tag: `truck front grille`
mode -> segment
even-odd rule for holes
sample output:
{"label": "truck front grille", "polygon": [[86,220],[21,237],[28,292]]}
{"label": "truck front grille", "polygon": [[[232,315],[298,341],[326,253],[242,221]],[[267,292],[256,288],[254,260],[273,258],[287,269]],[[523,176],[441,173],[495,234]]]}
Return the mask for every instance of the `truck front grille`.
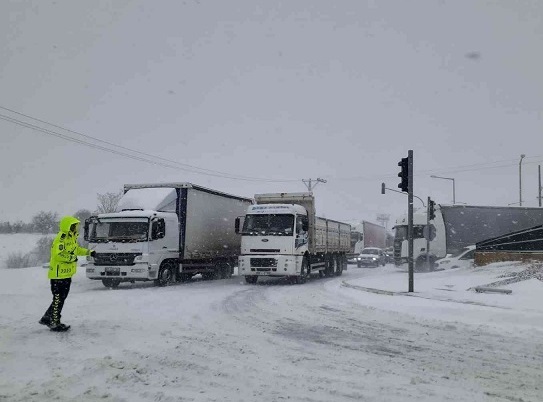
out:
{"label": "truck front grille", "polygon": [[251,267],[276,267],[277,265],[277,260],[274,258],[251,258],[250,261]]}
{"label": "truck front grille", "polygon": [[136,256],[140,256],[142,253],[96,253],[94,259],[94,265],[99,266],[127,266],[134,265],[134,260]]}

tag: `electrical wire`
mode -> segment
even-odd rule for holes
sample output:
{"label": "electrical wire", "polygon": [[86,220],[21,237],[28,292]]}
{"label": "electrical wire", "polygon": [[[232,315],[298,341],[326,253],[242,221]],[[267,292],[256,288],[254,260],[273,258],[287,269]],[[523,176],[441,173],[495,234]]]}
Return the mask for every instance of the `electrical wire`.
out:
{"label": "electrical wire", "polygon": [[[300,180],[296,179],[268,179],[256,177],[234,175],[224,172],[203,168],[175,161],[122,146],[91,136],[74,131],[43,120],[38,119],[2,106],[0,108],[16,114],[65,131],[86,138],[133,153],[144,156],[140,157],[89,142],[79,139],[42,127],[6,115],[0,114],[0,119],[50,135],[72,142],[110,153],[127,157],[136,160],[153,164],[159,166],[177,169],[191,173],[242,181],[277,182],[296,182]],[[155,159],[163,162],[153,161]]]}

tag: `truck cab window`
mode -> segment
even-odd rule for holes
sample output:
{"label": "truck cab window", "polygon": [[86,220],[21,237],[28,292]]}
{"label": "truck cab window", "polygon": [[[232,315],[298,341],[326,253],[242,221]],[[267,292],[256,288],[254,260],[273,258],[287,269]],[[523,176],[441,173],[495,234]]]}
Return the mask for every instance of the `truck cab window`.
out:
{"label": "truck cab window", "polygon": [[296,234],[305,233],[308,225],[308,220],[307,216],[299,215],[296,219]]}

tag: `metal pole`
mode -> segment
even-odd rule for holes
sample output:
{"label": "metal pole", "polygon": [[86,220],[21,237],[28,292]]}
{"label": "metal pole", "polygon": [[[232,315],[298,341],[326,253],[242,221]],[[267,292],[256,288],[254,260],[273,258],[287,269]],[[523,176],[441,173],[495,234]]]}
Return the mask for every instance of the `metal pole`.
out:
{"label": "metal pole", "polygon": [[432,178],[451,180],[453,185],[453,205],[455,205],[455,179],[453,178],[439,176],[433,175],[429,176]]}
{"label": "metal pole", "polygon": [[521,157],[519,163],[519,205],[522,206],[522,161],[525,156],[525,154],[521,154]]}
{"label": "metal pole", "polygon": [[543,206],[542,205],[542,193],[541,176],[541,165],[538,165],[538,179],[539,185],[538,189],[539,207]]}
{"label": "metal pole", "polygon": [[[427,270],[431,272],[430,261],[430,253],[429,255],[430,249],[430,206],[431,200],[429,196],[428,195],[427,204],[427,227],[428,235],[426,239],[426,258]],[[454,205],[454,200],[453,203]]]}
{"label": "metal pole", "polygon": [[413,240],[413,151],[409,149],[408,154],[408,259],[409,281],[409,292],[414,292],[414,268],[413,253],[414,249]]}

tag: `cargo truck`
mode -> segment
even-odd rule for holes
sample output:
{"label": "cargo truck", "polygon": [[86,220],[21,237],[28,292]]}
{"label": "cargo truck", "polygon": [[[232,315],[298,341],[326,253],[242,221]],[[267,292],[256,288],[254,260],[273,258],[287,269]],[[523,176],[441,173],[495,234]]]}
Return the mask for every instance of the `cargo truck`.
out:
{"label": "cargo truck", "polygon": [[240,240],[234,231],[234,220],[252,204],[252,199],[231,195],[189,183],[163,183],[157,184],[129,184],[124,186],[124,195],[119,203],[118,212],[101,214],[88,218],[85,223],[85,238],[89,243],[88,247],[96,252],[94,258],[88,257],[86,274],[89,279],[101,280],[105,286],[115,288],[122,282],[153,281],[161,287],[175,281],[185,281],[200,273],[204,279],[226,278],[232,275],[240,250]]}
{"label": "cargo truck", "polygon": [[[437,205],[435,209],[435,217],[430,223],[430,228],[426,230],[431,238],[429,252],[431,261],[459,252],[466,247],[482,241],[520,230],[526,229],[543,223],[543,208],[458,205]],[[427,224],[426,211],[416,211],[413,215],[414,250],[413,255],[415,267],[426,266],[427,241],[424,235]],[[408,250],[407,231],[408,233],[407,216],[402,216],[397,221],[395,226],[394,253],[395,264],[398,266],[407,262]],[[432,263],[430,269],[434,267]]]}
{"label": "cargo truck", "polygon": [[367,221],[363,221],[359,223],[350,225],[352,229],[351,236],[351,257],[358,256],[364,248],[371,247],[386,249],[386,227]]}
{"label": "cargo truck", "polygon": [[255,284],[260,276],[275,277],[287,277],[293,283],[304,283],[311,273],[318,273],[320,277],[341,275],[347,263],[346,255],[350,249],[351,226],[348,224],[315,216],[315,200],[312,193],[273,193],[273,194],[255,194],[255,205],[249,206],[241,224],[241,218],[236,220],[236,232],[241,234],[241,253],[239,257],[238,268],[239,275],[243,275],[247,283]]}

